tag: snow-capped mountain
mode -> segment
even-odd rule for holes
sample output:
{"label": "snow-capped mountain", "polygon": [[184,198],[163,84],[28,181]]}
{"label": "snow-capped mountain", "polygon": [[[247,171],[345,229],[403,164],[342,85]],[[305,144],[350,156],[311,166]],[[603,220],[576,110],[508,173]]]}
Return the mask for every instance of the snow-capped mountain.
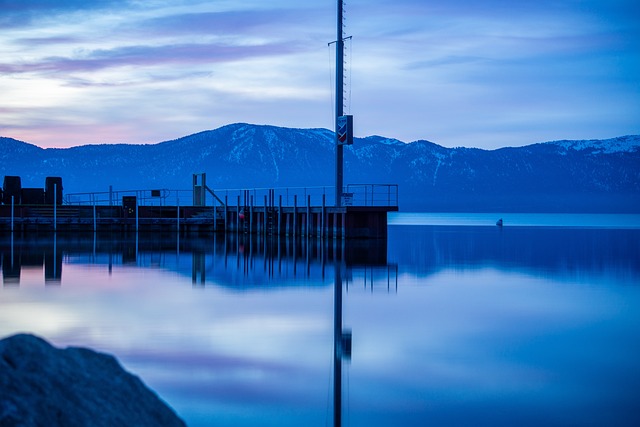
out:
{"label": "snow-capped mountain", "polygon": [[[490,151],[470,148],[446,148],[427,141],[407,143],[385,137],[372,136],[365,138],[356,138],[354,144],[345,148],[345,183],[399,184],[400,210],[469,211],[581,211],[640,212],[640,136],[627,136],[606,140],[556,141],[515,148],[504,148]],[[334,133],[325,129],[294,129],[244,124],[235,124],[169,141],[150,145],[92,145],[63,149],[45,149],[8,138],[0,138],[0,175],[20,175],[24,187],[42,187],[46,176],[62,176],[65,193],[106,191],[111,184],[115,190],[163,188],[189,190],[193,173],[207,172],[207,184],[214,189],[319,186],[332,186],[334,182]]]}

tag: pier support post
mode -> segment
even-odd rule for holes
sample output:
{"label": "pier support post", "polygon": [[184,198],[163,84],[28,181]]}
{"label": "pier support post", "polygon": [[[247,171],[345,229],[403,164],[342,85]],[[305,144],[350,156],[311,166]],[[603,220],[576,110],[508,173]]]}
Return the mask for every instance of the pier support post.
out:
{"label": "pier support post", "polygon": [[278,215],[278,222],[277,220],[278,226],[277,225],[278,236],[282,235],[281,234],[281,230],[282,214],[282,195],[279,195]]}
{"label": "pier support post", "polygon": [[249,234],[253,233],[254,227],[254,197],[252,194],[250,197],[250,202],[249,221],[249,228],[248,230]]}
{"label": "pier support post", "polygon": [[308,195],[307,198],[306,222],[306,233],[307,237],[310,237],[312,233],[311,232],[311,209],[310,205],[311,199],[311,195]]}
{"label": "pier support post", "polygon": [[291,227],[290,223],[291,219],[291,215],[286,213],[284,215],[285,236],[290,236],[291,234]]}
{"label": "pier support post", "polygon": [[216,199],[214,196],[213,201],[213,230],[215,234],[217,231],[217,212]]}
{"label": "pier support post", "polygon": [[11,232],[15,231],[14,230],[14,195],[12,195],[11,198]]}
{"label": "pier support post", "polygon": [[55,232],[57,229],[57,183],[54,183],[54,210],[53,208],[54,215],[53,228]]}
{"label": "pier support post", "polygon": [[322,237],[326,237],[325,223],[326,219],[326,196],[324,193],[322,196],[322,200],[321,221],[321,227],[320,236]]}
{"label": "pier support post", "polygon": [[237,198],[237,202],[236,221],[236,232],[238,235],[240,228],[240,195],[238,195]]}
{"label": "pier support post", "polygon": [[267,234],[267,216],[268,218],[267,211],[268,207],[267,202],[267,197],[265,194],[264,199],[264,209],[263,228],[263,232],[266,237]]}
{"label": "pier support post", "polygon": [[293,219],[293,233],[294,239],[297,235],[297,195],[294,195],[294,200]]}

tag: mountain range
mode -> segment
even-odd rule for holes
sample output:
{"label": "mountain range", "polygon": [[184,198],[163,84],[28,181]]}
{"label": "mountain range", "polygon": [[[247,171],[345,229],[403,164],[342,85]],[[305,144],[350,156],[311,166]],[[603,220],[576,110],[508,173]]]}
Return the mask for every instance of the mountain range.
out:
{"label": "mountain range", "polygon": [[[640,212],[640,134],[603,140],[555,141],[524,146],[487,150],[472,148],[446,148],[425,140],[408,143],[379,136],[355,138],[353,145],[344,147],[345,184],[398,184],[400,211],[575,212]],[[13,139],[0,137],[0,175],[21,175],[23,187],[42,187],[47,176],[62,176],[65,193],[106,191],[111,184],[114,190],[149,189],[156,188],[191,189],[192,174],[206,172],[208,186],[215,189],[326,186],[334,186],[335,137],[333,132],[325,129],[295,129],[249,124],[233,124],[170,141],[146,145],[111,144],[81,146],[63,149],[45,149]]]}

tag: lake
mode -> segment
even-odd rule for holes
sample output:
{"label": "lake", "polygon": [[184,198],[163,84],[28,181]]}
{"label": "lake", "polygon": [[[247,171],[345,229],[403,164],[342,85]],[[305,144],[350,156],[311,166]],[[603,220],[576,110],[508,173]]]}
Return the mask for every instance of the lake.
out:
{"label": "lake", "polygon": [[[0,235],[3,286],[0,290],[0,337],[20,332],[32,332],[59,346],[84,346],[111,353],[170,404],[190,426],[325,426],[334,424],[334,399],[339,396],[341,423],[349,426],[428,425],[451,426],[640,426],[640,215],[504,215],[504,227],[495,227],[496,214],[403,214],[391,214],[388,241],[327,241],[281,238],[264,239],[240,235],[193,237],[173,235]],[[334,388],[334,373],[341,371],[339,389]]]}

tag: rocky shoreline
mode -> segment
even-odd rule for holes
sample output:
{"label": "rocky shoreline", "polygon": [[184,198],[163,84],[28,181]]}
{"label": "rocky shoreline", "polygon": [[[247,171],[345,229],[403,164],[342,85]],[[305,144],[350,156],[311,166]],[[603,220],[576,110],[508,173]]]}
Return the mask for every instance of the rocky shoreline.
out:
{"label": "rocky shoreline", "polygon": [[24,427],[47,426],[52,427],[89,426],[99,427],[128,426],[171,426],[182,427],[187,426],[176,413],[137,377],[125,371],[115,357],[84,348],[74,347],[59,349],[40,338],[30,334],[18,334],[0,340],[0,425],[4,427]]}

